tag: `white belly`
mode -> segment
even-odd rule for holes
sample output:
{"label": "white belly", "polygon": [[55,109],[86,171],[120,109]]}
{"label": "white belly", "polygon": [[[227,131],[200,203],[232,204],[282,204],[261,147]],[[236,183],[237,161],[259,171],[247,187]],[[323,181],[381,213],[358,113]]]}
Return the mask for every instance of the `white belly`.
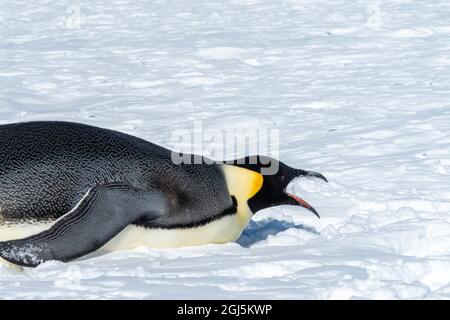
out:
{"label": "white belly", "polygon": [[149,229],[132,225],[128,226],[120,233],[107,243],[102,249],[108,251],[126,250],[140,246],[144,246],[152,248],[172,248],[199,245],[209,243],[224,243],[236,240],[241,234],[245,226],[241,224],[236,215],[229,215],[211,222],[205,225],[193,228],[179,229]]}
{"label": "white belly", "polygon": [[[140,246],[144,246],[152,248],[172,248],[197,245],[209,243],[224,243],[234,241],[240,236],[250,217],[243,222],[237,214],[232,215],[228,215],[204,225],[193,228],[177,229],[152,229],[131,225],[127,227],[107,243],[103,246],[102,250],[110,251],[125,250],[134,248]],[[37,234],[51,227],[53,223],[40,223],[36,224],[0,225],[0,241],[19,239]]]}
{"label": "white belly", "polygon": [[0,241],[4,241],[20,239],[28,237],[37,234],[50,228],[54,224],[51,222],[44,223],[38,223],[30,224],[32,223],[20,224],[9,224],[5,225],[0,223]]}

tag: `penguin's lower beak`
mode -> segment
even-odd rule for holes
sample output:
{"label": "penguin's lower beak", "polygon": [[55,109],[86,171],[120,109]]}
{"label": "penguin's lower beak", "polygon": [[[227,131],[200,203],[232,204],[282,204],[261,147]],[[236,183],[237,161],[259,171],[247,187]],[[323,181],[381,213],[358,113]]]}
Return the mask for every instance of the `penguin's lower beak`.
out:
{"label": "penguin's lower beak", "polygon": [[320,219],[320,215],[318,213],[311,205],[301,198],[289,193],[287,193],[288,196],[294,200],[299,205],[312,212],[313,213]]}

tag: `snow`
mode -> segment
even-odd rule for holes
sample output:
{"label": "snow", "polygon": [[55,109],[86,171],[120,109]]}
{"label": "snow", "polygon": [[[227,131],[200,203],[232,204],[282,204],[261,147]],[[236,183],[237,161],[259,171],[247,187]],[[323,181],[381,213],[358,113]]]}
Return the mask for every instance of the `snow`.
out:
{"label": "snow", "polygon": [[0,123],[37,120],[69,120],[120,130],[168,147],[173,130],[192,130],[194,121],[201,121],[204,129],[224,130],[230,128],[258,129],[262,127],[279,129],[280,159],[293,166],[321,172],[330,180],[329,184],[313,180],[298,180],[289,187],[313,205],[323,217],[319,220],[304,209],[280,206],[258,213],[236,243],[163,250],[139,248],[128,251],[94,255],[71,263],[47,262],[34,269],[17,270],[0,265],[0,297],[7,299],[65,298],[150,299],[166,298],[355,299],[450,299],[450,80],[449,63],[450,3],[446,1],[350,1],[253,0],[197,2],[182,0],[176,2],[116,0],[112,1],[3,1],[0,17]]}

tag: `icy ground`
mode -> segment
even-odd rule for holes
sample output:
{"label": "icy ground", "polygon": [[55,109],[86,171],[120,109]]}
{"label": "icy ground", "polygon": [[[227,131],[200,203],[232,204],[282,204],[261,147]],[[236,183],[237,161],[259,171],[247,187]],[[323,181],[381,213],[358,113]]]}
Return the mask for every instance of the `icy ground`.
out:
{"label": "icy ground", "polygon": [[192,130],[193,120],[202,120],[204,129],[249,128],[271,127],[280,129],[280,158],[290,165],[324,173],[331,183],[303,179],[294,184],[295,193],[312,203],[322,216],[321,221],[301,208],[281,207],[260,212],[237,243],[167,250],[137,249],[103,255],[67,264],[52,262],[20,272],[0,266],[0,298],[271,298],[344,299],[357,298],[382,299],[450,298],[450,7],[449,1],[308,1],[304,0],[166,1],[10,1],[2,0],[0,14],[0,123],[48,119],[76,121],[120,130],[169,147],[171,133],[177,128]]}

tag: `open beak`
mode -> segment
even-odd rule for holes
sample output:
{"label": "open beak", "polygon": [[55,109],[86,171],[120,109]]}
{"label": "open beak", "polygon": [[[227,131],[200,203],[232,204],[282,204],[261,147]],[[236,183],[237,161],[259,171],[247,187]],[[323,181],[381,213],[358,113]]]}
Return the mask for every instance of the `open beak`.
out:
{"label": "open beak", "polygon": [[[308,171],[300,169],[295,169],[295,177],[305,177],[318,178],[328,183],[328,180],[321,174],[317,172],[312,171]],[[299,205],[312,212],[313,213],[320,219],[320,217],[317,211],[308,203],[304,200],[297,196],[289,193],[287,193],[288,196],[294,200]]]}

